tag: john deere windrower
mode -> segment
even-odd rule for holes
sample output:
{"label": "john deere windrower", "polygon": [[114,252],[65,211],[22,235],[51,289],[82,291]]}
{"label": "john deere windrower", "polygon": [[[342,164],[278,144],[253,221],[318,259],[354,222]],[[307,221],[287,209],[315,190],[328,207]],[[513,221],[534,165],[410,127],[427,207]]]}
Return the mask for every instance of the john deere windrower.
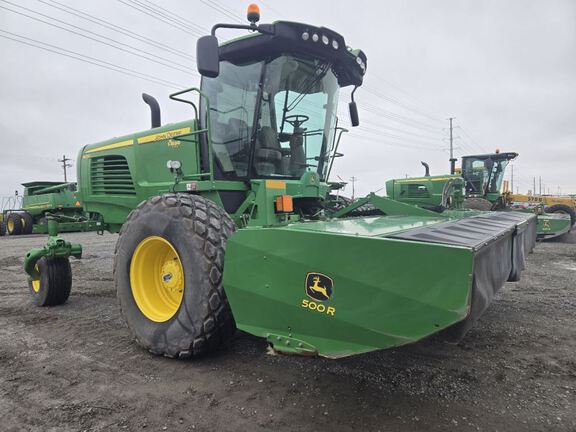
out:
{"label": "john deere windrower", "polygon": [[430,175],[428,165],[422,162],[426,167],[426,172],[423,177],[392,179],[386,183],[388,197],[407,203],[416,205],[442,212],[446,209],[488,211],[517,211],[532,212],[538,214],[537,225],[537,236],[539,240],[547,240],[561,236],[569,232],[572,226],[569,207],[545,207],[541,205],[533,205],[522,208],[513,205],[516,197],[508,191],[508,182],[504,180],[505,170],[510,161],[517,157],[518,153],[497,151],[491,154],[467,155],[462,157],[462,166],[458,173],[434,176]]}
{"label": "john deere windrower", "polygon": [[[104,229],[120,233],[115,252],[114,279],[122,315],[139,344],[154,353],[174,357],[189,357],[213,350],[229,339],[237,328],[266,339],[275,350],[289,353],[338,357],[410,343],[442,330],[458,339],[486,309],[496,291],[508,280],[517,280],[524,266],[524,254],[533,246],[535,218],[532,214],[489,214],[468,218],[450,217],[374,195],[348,205],[332,206],[330,191],[340,186],[328,181],[343,129],[338,126],[337,109],[339,88],[361,86],[368,62],[364,52],[348,47],[343,37],[330,29],[286,21],[258,25],[258,9],[252,4],[248,13],[249,25],[218,24],[197,43],[198,72],[203,76],[201,86],[172,94],[171,99],[189,104],[194,115],[190,121],[161,126],[158,106],[150,96],[144,98],[152,108],[153,129],[87,146],[81,149],[78,159],[79,194],[85,210],[102,222]],[[81,256],[80,248],[54,235],[46,247],[30,252],[25,263],[33,294],[40,304],[61,304],[70,288],[69,255]],[[249,34],[219,45],[215,35],[220,28],[248,30]],[[371,217],[354,217],[359,207],[369,202],[381,214]],[[355,101],[350,102],[352,125],[359,124]],[[199,102],[194,104],[189,96],[197,93]]]}

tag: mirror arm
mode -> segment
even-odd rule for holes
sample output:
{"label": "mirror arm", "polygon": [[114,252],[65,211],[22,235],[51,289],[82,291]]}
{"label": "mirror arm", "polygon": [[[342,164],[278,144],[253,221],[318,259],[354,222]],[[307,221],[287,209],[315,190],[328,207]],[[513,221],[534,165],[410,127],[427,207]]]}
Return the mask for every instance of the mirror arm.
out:
{"label": "mirror arm", "polygon": [[358,86],[355,86],[352,92],[351,93],[351,101],[354,102],[355,102],[354,97],[355,91],[357,90]]}
{"label": "mirror arm", "polygon": [[235,29],[244,29],[252,31],[256,31],[265,34],[272,35],[275,33],[271,30],[269,30],[256,25],[227,24],[220,23],[214,25],[211,30],[211,35],[215,37],[216,30],[220,28]]}

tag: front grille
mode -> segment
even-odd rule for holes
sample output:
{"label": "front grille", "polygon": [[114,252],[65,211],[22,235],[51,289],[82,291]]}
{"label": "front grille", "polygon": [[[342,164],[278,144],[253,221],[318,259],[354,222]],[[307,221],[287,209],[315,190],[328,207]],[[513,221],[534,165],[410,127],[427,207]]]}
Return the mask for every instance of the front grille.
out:
{"label": "front grille", "polygon": [[430,196],[427,187],[423,184],[402,184],[401,187],[401,194],[402,198],[427,198]]}
{"label": "front grille", "polygon": [[135,195],[136,193],[126,157],[117,155],[96,157],[91,159],[91,190],[92,194],[116,195]]}

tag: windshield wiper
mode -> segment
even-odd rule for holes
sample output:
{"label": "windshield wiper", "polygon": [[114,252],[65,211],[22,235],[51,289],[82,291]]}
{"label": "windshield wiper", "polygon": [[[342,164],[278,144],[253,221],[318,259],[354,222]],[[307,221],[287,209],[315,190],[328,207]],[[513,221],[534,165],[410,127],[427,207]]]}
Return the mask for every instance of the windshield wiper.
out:
{"label": "windshield wiper", "polygon": [[330,64],[326,63],[319,66],[314,70],[316,75],[310,83],[302,92],[298,90],[299,95],[284,109],[284,114],[294,109],[303,99],[307,95],[309,90],[313,88],[314,85],[324,77],[330,68]]}

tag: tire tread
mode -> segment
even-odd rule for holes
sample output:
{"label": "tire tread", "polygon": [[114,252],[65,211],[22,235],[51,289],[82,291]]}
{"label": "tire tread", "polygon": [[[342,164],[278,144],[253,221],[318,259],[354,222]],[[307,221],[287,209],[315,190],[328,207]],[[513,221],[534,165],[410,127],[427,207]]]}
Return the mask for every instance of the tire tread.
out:
{"label": "tire tread", "polygon": [[[213,202],[201,196],[183,193],[167,193],[150,199],[141,204],[130,213],[120,232],[115,251],[116,256],[121,237],[126,231],[124,227],[138,219],[142,213],[150,211],[153,207],[162,206],[167,211],[178,207],[181,219],[178,223],[184,223],[198,242],[193,242],[201,247],[206,266],[206,281],[210,286],[205,301],[205,313],[199,321],[199,328],[194,329],[194,338],[189,347],[182,348],[177,352],[159,352],[137,340],[139,344],[154,354],[177,358],[187,358],[200,356],[212,352],[232,337],[236,329],[231,310],[222,285],[222,279],[226,242],[235,230],[235,224],[227,213]],[[119,301],[121,314],[126,321],[126,316]],[[117,269],[117,261],[114,260],[114,273]]]}

